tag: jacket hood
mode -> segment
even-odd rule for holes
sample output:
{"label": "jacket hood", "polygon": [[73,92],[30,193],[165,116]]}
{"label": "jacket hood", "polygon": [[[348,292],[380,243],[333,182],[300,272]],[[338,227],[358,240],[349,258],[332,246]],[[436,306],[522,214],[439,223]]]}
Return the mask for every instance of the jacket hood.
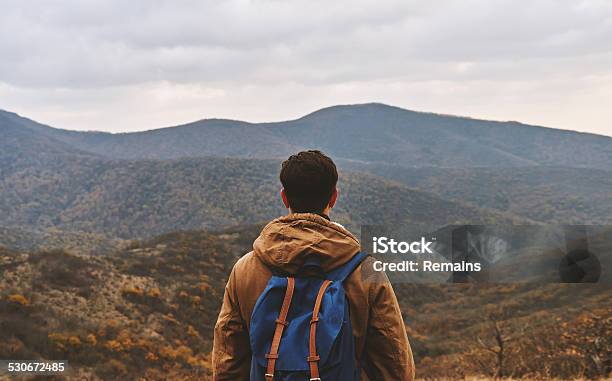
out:
{"label": "jacket hood", "polygon": [[314,256],[318,258],[324,271],[329,271],[344,264],[360,251],[360,245],[356,237],[343,227],[316,214],[304,213],[296,213],[278,218],[267,224],[253,244],[254,254],[264,263],[270,267],[277,268],[290,273],[296,273],[306,259]]}

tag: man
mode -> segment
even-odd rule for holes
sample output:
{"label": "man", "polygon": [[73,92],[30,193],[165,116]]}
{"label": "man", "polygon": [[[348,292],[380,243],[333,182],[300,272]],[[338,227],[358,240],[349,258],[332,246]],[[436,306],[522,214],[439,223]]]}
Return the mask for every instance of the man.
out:
{"label": "man", "polygon": [[[223,304],[215,327],[213,351],[213,380],[218,381],[240,381],[249,379],[251,355],[249,337],[249,325],[254,306],[272,275],[272,269],[279,269],[291,275],[298,271],[306,259],[316,255],[325,271],[329,271],[347,262],[360,251],[360,244],[354,236],[340,225],[329,220],[329,215],[337,200],[338,192],[336,186],[338,178],[336,167],[331,159],[319,151],[305,151],[291,156],[283,163],[280,174],[282,203],[289,209],[289,214],[270,222],[253,244],[253,251],[245,255],[235,264],[226,287]],[[356,360],[362,370],[361,380],[384,381],[402,381],[414,379],[414,365],[412,355],[397,299],[389,282],[384,273],[372,273],[372,258],[367,258],[343,283],[349,303],[350,316],[356,348]]]}

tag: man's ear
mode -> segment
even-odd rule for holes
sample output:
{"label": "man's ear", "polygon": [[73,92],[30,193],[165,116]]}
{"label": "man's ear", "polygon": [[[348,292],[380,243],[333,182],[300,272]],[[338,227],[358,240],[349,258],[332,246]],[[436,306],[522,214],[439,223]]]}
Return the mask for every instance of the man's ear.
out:
{"label": "man's ear", "polygon": [[328,206],[330,209],[333,208],[337,200],[338,194],[338,189],[336,188],[334,188],[332,195],[328,204]]}
{"label": "man's ear", "polygon": [[286,208],[288,209],[290,208],[284,188],[282,188],[280,193],[282,201]]}

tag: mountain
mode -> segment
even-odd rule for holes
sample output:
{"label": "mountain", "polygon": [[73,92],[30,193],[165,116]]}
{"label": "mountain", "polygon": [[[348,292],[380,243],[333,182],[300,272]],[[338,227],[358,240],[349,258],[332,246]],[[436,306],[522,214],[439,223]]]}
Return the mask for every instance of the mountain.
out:
{"label": "mountain", "polygon": [[[532,147],[509,159],[509,151],[490,148],[526,139],[544,144],[571,144],[578,151],[607,146],[612,138],[543,128],[413,112],[379,104],[328,107],[295,121],[261,124],[215,120],[207,120],[184,126],[138,133],[116,134],[71,131],[55,129],[8,112],[0,112],[0,211],[3,216],[1,225],[23,238],[4,236],[5,246],[32,248],[25,240],[43,242],[33,237],[47,237],[47,242],[66,242],[60,235],[88,237],[89,249],[113,247],[112,240],[148,237],[176,230],[225,227],[239,224],[265,221],[284,213],[277,196],[279,159],[261,159],[257,157],[283,157],[310,144],[331,153],[341,169],[341,196],[334,217],[356,231],[363,223],[432,223],[438,225],[461,221],[468,222],[537,221],[551,223],[608,223],[612,215],[610,167],[600,168],[604,156],[580,155],[593,168],[532,165],[544,157]],[[434,137],[446,145],[443,154],[432,156],[419,167],[405,166],[401,158],[423,153],[417,148],[427,146]],[[435,167],[450,161],[461,168]],[[484,164],[487,159],[493,167],[464,166],[477,163]],[[472,143],[460,144],[454,139],[468,139]],[[223,157],[201,157],[204,153]],[[485,138],[496,141],[481,144]],[[509,140],[507,133],[518,137]],[[573,162],[574,167],[587,163]]]}
{"label": "mountain", "polygon": [[115,134],[96,132],[80,132],[54,129],[11,114],[5,118],[39,134],[68,144],[76,149],[115,158],[136,159],[148,158],[163,159],[213,156],[259,158],[282,158],[301,149],[316,148],[323,150],[336,159],[395,164],[410,167],[432,166],[449,167],[510,167],[540,165],[601,168],[608,169],[612,167],[612,137],[526,125],[516,122],[498,122],[411,111],[381,104],[368,104],[328,107],[295,120],[273,123],[249,123],[230,120],[210,119],[179,126],[140,132]]}
{"label": "mountain", "polygon": [[39,132],[35,129],[29,127],[39,125],[15,114],[5,112],[0,110],[0,180],[4,176],[20,168],[29,167],[34,167],[40,165],[45,165],[57,160],[68,159],[77,159],[84,156],[87,157],[93,155],[90,153],[86,153],[52,136]]}
{"label": "mountain", "polygon": [[443,199],[452,200],[481,207],[490,208],[544,223],[561,224],[612,224],[612,171],[594,168],[578,168],[551,166],[537,166],[506,168],[467,167],[463,168],[444,168],[430,167],[410,168],[397,165],[386,164],[342,163],[344,168],[353,171],[366,172],[405,184],[409,187],[437,195]]}
{"label": "mountain", "polygon": [[[0,184],[0,211],[3,225],[21,228],[87,232],[126,239],[152,236],[176,230],[225,227],[240,224],[266,221],[286,213],[279,199],[278,161],[223,158],[165,160],[115,160],[80,156],[27,167],[5,176]],[[430,223],[438,225],[455,222],[510,222],[516,219],[512,216],[460,203],[409,188],[404,185],[367,174],[344,172],[339,181],[341,195],[333,214],[336,219],[354,229],[365,223]]]}

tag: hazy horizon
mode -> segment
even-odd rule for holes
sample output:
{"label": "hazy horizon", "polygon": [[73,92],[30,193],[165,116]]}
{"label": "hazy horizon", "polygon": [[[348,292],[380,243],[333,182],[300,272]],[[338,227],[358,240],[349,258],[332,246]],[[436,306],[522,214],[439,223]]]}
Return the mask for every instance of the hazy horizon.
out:
{"label": "hazy horizon", "polygon": [[206,1],[173,2],[168,0],[123,2],[97,0],[90,2],[55,1],[42,3],[6,2],[0,15],[0,107],[57,128],[114,132],[140,131],[177,125],[208,118],[236,119],[255,123],[296,119],[320,108],[336,105],[378,102],[411,110],[491,120],[516,121],[526,124],[612,136],[612,15],[612,3],[598,0],[513,2],[476,0],[468,4],[458,0],[429,3],[414,1],[297,1],[293,2],[232,0],[224,2]]}

